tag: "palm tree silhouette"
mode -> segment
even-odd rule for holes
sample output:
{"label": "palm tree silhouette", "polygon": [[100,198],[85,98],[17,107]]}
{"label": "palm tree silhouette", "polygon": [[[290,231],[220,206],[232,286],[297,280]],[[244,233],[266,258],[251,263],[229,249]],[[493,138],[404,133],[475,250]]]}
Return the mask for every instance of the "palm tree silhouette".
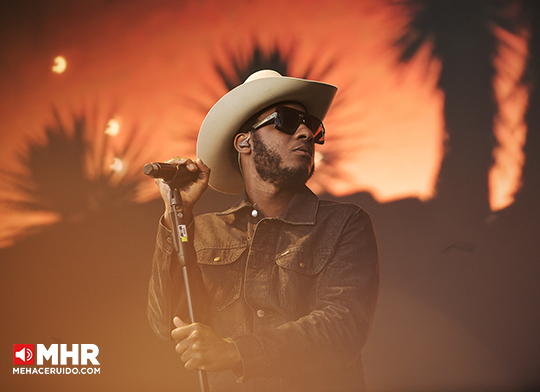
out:
{"label": "palm tree silhouette", "polygon": [[[96,213],[109,212],[133,201],[136,190],[142,176],[126,175],[116,182],[111,181],[115,173],[107,168],[106,151],[111,148],[108,138],[101,136],[102,132],[96,129],[90,129],[86,116],[74,116],[71,130],[65,126],[55,110],[55,124],[45,127],[45,144],[30,143],[25,154],[20,154],[20,160],[26,170],[24,175],[4,173],[3,178],[21,196],[18,200],[8,201],[8,206],[15,210],[45,211],[58,213],[62,221],[77,221]],[[130,143],[114,152],[114,156],[137,156],[143,147]],[[129,139],[134,141],[137,131],[132,129],[133,137]]]}
{"label": "palm tree silhouette", "polygon": [[394,44],[400,52],[399,62],[404,63],[410,61],[426,43],[431,45],[431,58],[439,60],[442,65],[437,85],[445,94],[444,115],[447,138],[444,158],[440,169],[436,200],[446,204],[449,211],[460,211],[465,206],[474,206],[472,219],[482,223],[490,212],[489,199],[488,172],[493,163],[492,154],[496,141],[492,130],[498,111],[493,84],[493,80],[497,73],[494,62],[501,43],[496,34],[497,27],[514,33],[514,26],[508,13],[509,3],[504,1],[430,0],[409,0],[401,3],[413,14],[404,32]]}

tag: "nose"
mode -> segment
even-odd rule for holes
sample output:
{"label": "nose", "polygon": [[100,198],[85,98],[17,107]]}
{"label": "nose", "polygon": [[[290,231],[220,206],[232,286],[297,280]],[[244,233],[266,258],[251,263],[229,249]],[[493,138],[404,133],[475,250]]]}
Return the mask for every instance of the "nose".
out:
{"label": "nose", "polygon": [[313,142],[314,138],[314,134],[311,130],[311,129],[306,126],[304,122],[302,122],[298,127],[295,133],[295,138],[300,139],[305,139],[309,142]]}

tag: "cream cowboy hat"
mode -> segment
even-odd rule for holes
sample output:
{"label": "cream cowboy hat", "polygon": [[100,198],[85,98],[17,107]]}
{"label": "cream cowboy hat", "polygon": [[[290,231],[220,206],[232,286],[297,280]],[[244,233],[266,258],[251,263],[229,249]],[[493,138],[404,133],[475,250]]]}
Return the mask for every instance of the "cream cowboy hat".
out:
{"label": "cream cowboy hat", "polygon": [[239,173],[230,162],[230,151],[233,147],[233,141],[241,126],[252,116],[258,112],[274,104],[287,101],[297,102],[303,105],[309,113],[323,120],[330,106],[337,91],[337,87],[326,83],[290,77],[284,77],[274,70],[261,70],[248,77],[244,83],[231,90],[218,101],[209,111],[200,128],[197,144],[197,155],[211,170],[209,181],[211,187],[221,192],[237,194],[241,192],[244,186],[244,181]]}

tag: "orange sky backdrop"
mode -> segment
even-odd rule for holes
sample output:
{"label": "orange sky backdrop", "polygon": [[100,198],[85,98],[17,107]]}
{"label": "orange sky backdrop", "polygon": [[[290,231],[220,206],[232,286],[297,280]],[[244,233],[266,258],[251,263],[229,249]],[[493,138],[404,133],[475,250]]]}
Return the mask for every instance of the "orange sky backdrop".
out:
{"label": "orange sky backdrop", "polygon": [[[106,154],[108,164],[100,170],[109,170],[117,151],[127,143],[146,146],[142,155],[121,156],[126,168],[118,176],[139,176],[142,182],[139,197],[141,201],[157,196],[154,184],[142,176],[141,169],[145,162],[165,160],[175,155],[194,156],[196,135],[205,113],[226,90],[215,69],[216,63],[232,73],[231,53],[239,63],[246,62],[255,42],[269,53],[277,47],[284,55],[289,53],[289,76],[300,76],[312,65],[310,77],[337,85],[339,89],[335,104],[326,119],[327,143],[319,149],[324,157],[309,185],[317,192],[328,192],[338,197],[367,190],[381,203],[412,196],[427,201],[432,195],[442,156],[444,95],[435,88],[440,64],[434,61],[425,73],[429,51],[426,47],[415,61],[403,67],[396,67],[396,53],[389,45],[406,22],[403,12],[382,2],[342,1],[300,1],[293,3],[301,12],[293,11],[290,1],[278,0],[272,2],[233,0],[196,2],[113,3],[103,9],[89,4],[72,5],[69,13],[54,9],[45,11],[38,28],[31,21],[11,26],[4,55],[3,76],[0,82],[0,163],[4,170],[17,171],[16,156],[32,140],[43,140],[45,126],[54,123],[53,108],[57,109],[68,129],[73,115],[85,114],[95,131],[89,138],[111,138]],[[507,52],[501,66],[505,70],[495,82],[504,119],[497,124],[496,135],[502,146],[496,150],[497,165],[490,175],[492,208],[499,209],[509,204],[518,186],[523,158],[521,150],[526,134],[523,117],[527,93],[511,89],[521,72],[526,45],[514,37],[508,37],[521,45],[522,53]],[[9,237],[28,224],[54,221],[57,216],[14,213],[1,206],[0,246],[10,245]],[[115,138],[103,134],[109,120],[115,118],[120,125],[120,132]],[[63,56],[67,62],[66,71],[58,75],[51,70],[56,56]],[[11,199],[20,197],[0,184],[0,199]],[[89,158],[89,176],[95,167]],[[134,138],[133,128],[140,130]],[[331,64],[330,72],[322,73]]]}

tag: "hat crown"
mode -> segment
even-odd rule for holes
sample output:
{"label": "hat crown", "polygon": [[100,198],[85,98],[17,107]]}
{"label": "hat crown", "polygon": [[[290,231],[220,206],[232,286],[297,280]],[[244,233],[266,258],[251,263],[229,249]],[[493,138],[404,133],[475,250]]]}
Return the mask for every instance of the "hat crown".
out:
{"label": "hat crown", "polygon": [[261,70],[256,72],[252,74],[245,80],[244,84],[251,82],[255,80],[274,77],[282,77],[282,76],[279,72],[272,70],[267,70]]}

